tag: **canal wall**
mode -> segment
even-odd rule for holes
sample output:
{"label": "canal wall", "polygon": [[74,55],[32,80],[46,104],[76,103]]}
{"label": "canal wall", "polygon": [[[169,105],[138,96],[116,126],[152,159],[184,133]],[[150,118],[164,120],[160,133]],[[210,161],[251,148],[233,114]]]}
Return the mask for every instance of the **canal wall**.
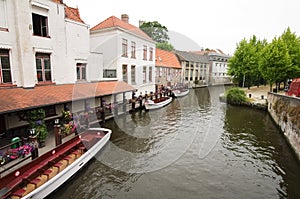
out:
{"label": "canal wall", "polygon": [[300,98],[286,96],[274,93],[268,93],[268,111],[275,122],[280,128],[283,133],[296,153],[300,161]]}

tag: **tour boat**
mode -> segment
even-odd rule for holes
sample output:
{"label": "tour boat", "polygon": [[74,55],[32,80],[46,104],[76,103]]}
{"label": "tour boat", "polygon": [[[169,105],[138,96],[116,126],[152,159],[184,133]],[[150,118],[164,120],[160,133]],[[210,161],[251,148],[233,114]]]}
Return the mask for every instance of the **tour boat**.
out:
{"label": "tour boat", "polygon": [[145,109],[148,110],[160,108],[167,105],[168,104],[172,101],[172,97],[160,97],[162,98],[158,98],[153,100],[148,100],[150,99],[146,100],[147,101],[143,104],[145,105]]}
{"label": "tour boat", "polygon": [[181,97],[185,96],[189,94],[189,89],[176,89],[171,91],[173,92],[173,93],[175,97]]}
{"label": "tour boat", "polygon": [[0,179],[0,199],[21,199],[33,198],[40,199],[45,197],[55,190],[71,177],[102,149],[109,140],[112,133],[110,129],[102,128],[90,128],[66,142],[58,146],[52,150],[31,161],[31,162],[17,169],[13,172]]}

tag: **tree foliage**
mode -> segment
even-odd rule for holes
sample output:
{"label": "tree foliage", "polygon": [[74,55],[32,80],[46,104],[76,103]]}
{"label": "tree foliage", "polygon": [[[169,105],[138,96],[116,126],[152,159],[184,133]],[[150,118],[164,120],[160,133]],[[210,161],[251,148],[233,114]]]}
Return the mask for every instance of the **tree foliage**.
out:
{"label": "tree foliage", "polygon": [[286,80],[300,76],[300,38],[296,34],[291,32],[289,27],[281,36],[273,39],[271,43],[268,44],[266,40],[260,40],[253,36],[248,40],[244,39],[238,43],[233,56],[229,59],[228,64],[229,68],[227,73],[235,78],[239,83],[241,85],[252,86],[250,85],[261,83],[262,78],[268,81],[270,85],[270,91],[272,90],[272,86],[275,82],[278,86],[282,82],[286,82]]}
{"label": "tree foliage", "polygon": [[150,37],[155,41],[159,43],[163,43],[168,42],[169,38],[168,34],[168,30],[166,26],[161,25],[158,21],[155,21],[151,22],[144,22],[140,27],[141,31],[142,30]]}
{"label": "tree foliage", "polygon": [[286,31],[282,34],[280,38],[282,39],[287,46],[288,52],[289,53],[292,65],[294,66],[296,71],[294,71],[290,74],[289,75],[290,78],[298,77],[300,76],[299,72],[300,68],[300,37],[296,37],[298,36],[296,34],[291,32],[290,28],[288,27]]}
{"label": "tree foliage", "polygon": [[256,38],[256,36],[252,36],[248,42],[245,38],[237,45],[237,46],[236,50],[233,56],[229,59],[228,63],[229,67],[228,73],[235,78],[236,81],[238,81],[240,86],[245,86],[249,87],[253,85],[254,84],[259,85],[260,80],[261,82],[262,77],[259,70],[259,58],[262,50],[266,44],[265,40],[261,41]]}
{"label": "tree foliage", "polygon": [[168,31],[167,27],[162,25],[157,21],[152,21],[154,22],[144,22],[140,27],[141,31],[142,30],[150,37],[155,41],[157,42],[156,47],[163,50],[171,51],[175,48],[168,42],[169,40]]}
{"label": "tree foliage", "polygon": [[261,72],[265,79],[269,82],[270,86],[270,91],[272,91],[272,85],[275,83],[281,82],[288,78],[290,73],[293,72],[293,69],[290,56],[288,50],[286,43],[280,38],[275,37],[272,42],[273,43],[268,44],[263,50],[261,58],[260,69]]}
{"label": "tree foliage", "polygon": [[171,44],[167,42],[162,42],[164,43],[158,43],[156,44],[156,48],[157,48],[168,51],[172,51],[174,48]]}

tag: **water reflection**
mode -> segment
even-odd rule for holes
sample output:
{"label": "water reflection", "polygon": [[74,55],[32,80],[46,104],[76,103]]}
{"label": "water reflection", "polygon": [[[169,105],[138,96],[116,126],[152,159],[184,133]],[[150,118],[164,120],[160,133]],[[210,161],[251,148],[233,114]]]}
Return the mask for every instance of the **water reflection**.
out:
{"label": "water reflection", "polygon": [[110,144],[100,153],[98,157],[60,190],[48,198],[84,198],[88,199],[105,198],[217,198],[300,198],[300,165],[278,129],[274,124],[267,113],[246,108],[228,106],[219,102],[218,97],[224,88],[203,88],[191,91],[188,97],[175,99],[171,104],[164,108],[156,111],[144,112],[139,112],[106,122],[105,127],[111,128],[113,132]]}
{"label": "water reflection", "polygon": [[[281,134],[274,124],[269,115],[265,112],[254,110],[248,108],[234,107],[229,106],[226,110],[226,119],[224,125],[224,132],[222,136],[222,146],[227,149],[230,153],[227,157],[227,162],[233,166],[237,164],[242,165],[248,169],[250,167],[260,176],[276,182],[275,188],[280,198],[299,198],[300,194],[297,188],[293,187],[295,183],[289,183],[290,179],[294,177],[293,175],[300,175],[299,164],[291,150]],[[300,178],[296,184],[300,184]]]}

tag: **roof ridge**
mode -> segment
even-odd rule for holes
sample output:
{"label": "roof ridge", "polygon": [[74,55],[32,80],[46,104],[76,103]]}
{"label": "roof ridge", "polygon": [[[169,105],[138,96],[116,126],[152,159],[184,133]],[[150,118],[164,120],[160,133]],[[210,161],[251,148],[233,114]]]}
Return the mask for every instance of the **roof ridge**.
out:
{"label": "roof ridge", "polygon": [[149,40],[154,40],[150,37],[140,29],[140,28],[133,25],[129,23],[127,23],[117,17],[113,15],[109,17],[103,21],[99,23],[90,29],[92,31],[93,31],[110,28],[114,27],[118,27],[122,29],[127,30],[136,35],[139,36],[143,37]]}

